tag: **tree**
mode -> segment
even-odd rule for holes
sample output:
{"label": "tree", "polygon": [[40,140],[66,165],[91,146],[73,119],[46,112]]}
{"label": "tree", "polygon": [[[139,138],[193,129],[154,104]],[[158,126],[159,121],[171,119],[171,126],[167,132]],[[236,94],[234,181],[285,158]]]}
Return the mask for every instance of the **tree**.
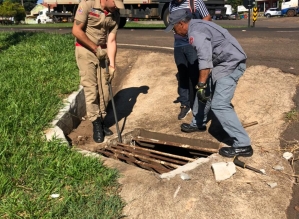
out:
{"label": "tree", "polygon": [[25,10],[23,6],[18,3],[13,3],[8,1],[4,1],[2,5],[0,5],[0,17],[3,17],[8,20],[13,17],[15,22],[18,23],[26,17]]}
{"label": "tree", "polygon": [[36,6],[37,1],[35,0],[24,0],[24,1],[23,5],[26,11],[29,12]]}
{"label": "tree", "polygon": [[15,5],[15,9],[17,12],[15,16],[14,17],[15,22],[18,23],[21,21],[25,19],[26,15],[24,7],[18,3],[14,3]]}
{"label": "tree", "polygon": [[[22,5],[23,6],[24,6],[26,12],[30,12],[36,5],[37,4],[37,0],[8,0],[10,1],[13,3],[18,3]],[[4,1],[2,0],[0,0],[0,1]],[[6,1],[7,1],[7,0],[3,0]]]}
{"label": "tree", "polygon": [[235,12],[237,12],[237,6],[242,5],[243,5],[243,0],[228,0],[227,3],[227,4],[231,5]]}

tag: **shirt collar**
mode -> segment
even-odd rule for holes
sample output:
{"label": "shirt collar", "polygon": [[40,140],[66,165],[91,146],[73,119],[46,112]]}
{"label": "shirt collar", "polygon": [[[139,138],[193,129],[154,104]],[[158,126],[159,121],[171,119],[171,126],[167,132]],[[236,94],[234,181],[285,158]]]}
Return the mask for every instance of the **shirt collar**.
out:
{"label": "shirt collar", "polygon": [[102,9],[101,5],[100,2],[101,4],[100,0],[95,0],[94,6],[93,7],[97,9]]}

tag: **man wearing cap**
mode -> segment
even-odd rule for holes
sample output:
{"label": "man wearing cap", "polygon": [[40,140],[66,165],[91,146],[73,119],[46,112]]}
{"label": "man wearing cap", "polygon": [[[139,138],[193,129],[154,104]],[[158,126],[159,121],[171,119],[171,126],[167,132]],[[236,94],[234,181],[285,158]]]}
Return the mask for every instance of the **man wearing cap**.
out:
{"label": "man wearing cap", "polygon": [[[231,104],[238,80],[244,74],[246,67],[246,62],[247,56],[238,42],[227,30],[212,22],[196,19],[191,19],[191,14],[183,10],[179,10],[170,14],[169,19],[169,24],[165,31],[167,32],[173,30],[178,34],[184,36],[188,36],[190,44],[196,49],[199,65],[199,80],[196,86],[197,92],[197,97],[194,104],[193,110],[195,112],[190,126],[193,127],[193,132],[206,130],[207,116],[208,111],[211,110],[219,121],[225,131],[233,140],[231,147],[223,147],[219,150],[219,154],[226,157],[243,156],[252,156],[253,151],[249,137],[238,118]],[[200,109],[198,101],[205,103],[205,110]]]}
{"label": "man wearing cap", "polygon": [[[176,102],[180,102],[180,112],[178,115],[178,119],[180,120],[184,119],[191,110],[193,103],[195,91],[195,86],[198,80],[198,65],[196,52],[194,48],[190,45],[188,41],[188,37],[179,35],[174,33],[174,57],[178,72],[177,74],[178,84],[178,92],[179,96]],[[172,0],[169,5],[169,10],[170,14],[177,10],[185,10],[189,12],[192,12],[193,18],[207,20],[211,20],[211,17],[203,1],[204,0]],[[182,131],[188,132],[189,128],[189,124],[183,123],[181,127]],[[190,88],[190,81],[192,85]]]}
{"label": "man wearing cap", "polygon": [[[106,83],[111,81],[114,76],[116,70],[115,65],[115,60],[117,48],[116,39],[116,35],[120,18],[118,9],[123,9],[124,7],[122,0],[100,0],[90,1],[82,0],[78,6],[72,31],[73,34],[76,38],[76,45],[75,54],[80,76],[80,83],[84,89],[87,117],[93,123],[93,138],[95,142],[99,143],[104,141],[104,137],[113,134],[111,130],[106,127],[103,122],[104,117],[106,114],[106,109],[109,99],[108,87]],[[105,59],[109,59],[109,73],[106,73]]]}

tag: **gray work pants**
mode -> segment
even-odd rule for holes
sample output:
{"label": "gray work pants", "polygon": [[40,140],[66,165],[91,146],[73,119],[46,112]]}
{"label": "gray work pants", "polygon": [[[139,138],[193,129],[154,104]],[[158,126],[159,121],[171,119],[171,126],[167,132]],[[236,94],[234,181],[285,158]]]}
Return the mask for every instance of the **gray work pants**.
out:
{"label": "gray work pants", "polygon": [[196,126],[200,127],[206,125],[207,121],[207,116],[210,109],[219,121],[224,130],[234,141],[232,146],[237,148],[238,147],[248,146],[251,145],[250,139],[247,133],[243,127],[234,110],[231,104],[232,99],[239,79],[244,73],[246,68],[246,64],[242,63],[237,66],[237,67],[232,74],[228,75],[217,80],[213,86],[211,76],[209,79],[208,84],[208,88],[212,94],[212,98],[204,104],[198,101],[197,96],[195,99],[193,109],[193,117],[192,121],[190,125],[194,127]]}

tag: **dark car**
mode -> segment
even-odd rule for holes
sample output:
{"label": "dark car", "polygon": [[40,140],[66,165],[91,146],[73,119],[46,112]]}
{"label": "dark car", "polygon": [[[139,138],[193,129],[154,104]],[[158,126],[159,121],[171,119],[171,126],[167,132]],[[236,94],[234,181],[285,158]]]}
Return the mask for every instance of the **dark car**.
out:
{"label": "dark car", "polygon": [[239,20],[240,18],[239,14],[237,13],[233,13],[227,17],[229,18],[227,19],[232,20]]}

